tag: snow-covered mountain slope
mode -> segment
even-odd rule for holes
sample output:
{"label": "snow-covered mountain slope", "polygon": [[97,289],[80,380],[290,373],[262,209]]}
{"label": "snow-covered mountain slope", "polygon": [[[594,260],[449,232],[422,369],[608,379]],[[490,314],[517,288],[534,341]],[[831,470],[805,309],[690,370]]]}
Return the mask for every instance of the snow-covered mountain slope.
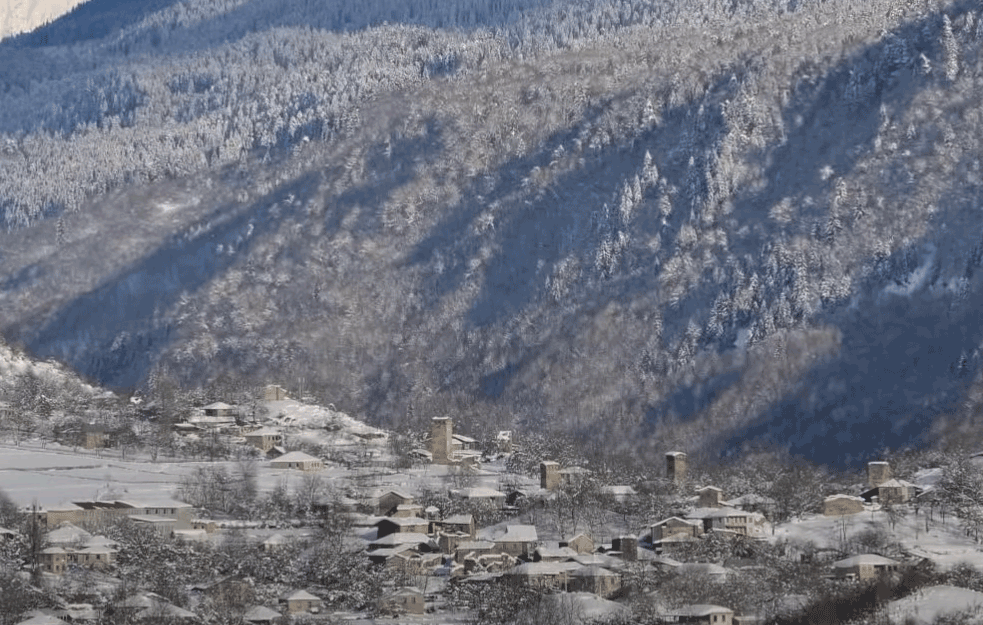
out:
{"label": "snow-covered mountain slope", "polygon": [[190,385],[231,373],[259,380],[303,377],[321,398],[375,424],[423,426],[431,415],[452,414],[465,430],[557,427],[635,454],[657,454],[671,447],[717,455],[753,444],[776,444],[823,461],[855,462],[889,446],[972,437],[983,395],[979,364],[982,233],[979,212],[983,16],[973,2],[902,6],[894,2],[746,3],[724,12],[716,3],[555,2],[522,13],[508,2],[473,11],[409,3],[411,15],[371,2],[356,18],[288,2],[279,17],[263,2],[215,4],[186,0],[110,28],[96,39],[33,48],[29,38],[0,44],[3,68],[0,198],[10,231],[0,235],[0,326],[5,334],[112,387],[139,386],[161,362]]}

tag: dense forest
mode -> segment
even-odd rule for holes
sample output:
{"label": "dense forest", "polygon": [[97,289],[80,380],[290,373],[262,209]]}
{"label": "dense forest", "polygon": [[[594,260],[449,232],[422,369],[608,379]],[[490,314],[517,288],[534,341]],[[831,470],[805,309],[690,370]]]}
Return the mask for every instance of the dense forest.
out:
{"label": "dense forest", "polygon": [[758,2],[586,0],[319,3],[300,1],[107,3],[91,0],[56,22],[0,43],[0,174],[0,328],[7,340],[112,387],[132,390],[166,378],[189,388],[226,376],[283,383],[360,417],[390,427],[418,426],[434,415],[451,414],[466,432],[511,427],[569,433],[643,459],[675,447],[710,456],[775,445],[823,462],[851,464],[891,447],[980,443],[983,370],[980,366],[983,229],[980,218],[983,12],[974,2]]}

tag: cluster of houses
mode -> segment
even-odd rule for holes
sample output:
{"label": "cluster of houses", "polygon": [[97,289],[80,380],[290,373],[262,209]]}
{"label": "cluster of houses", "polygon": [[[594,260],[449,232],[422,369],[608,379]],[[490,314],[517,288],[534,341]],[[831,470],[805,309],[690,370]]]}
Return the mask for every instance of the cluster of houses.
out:
{"label": "cluster of houses", "polygon": [[[772,531],[766,516],[776,502],[756,494],[727,498],[721,489],[711,485],[696,489],[688,512],[653,522],[640,537],[626,533],[603,543],[585,532],[557,541],[542,541],[535,525],[507,522],[480,529],[471,514],[446,514],[435,506],[423,507],[412,494],[392,487],[342,502],[363,539],[369,563],[411,576],[440,576],[452,584],[484,584],[503,578],[539,590],[572,594],[589,593],[602,600],[617,597],[626,575],[640,567],[656,567],[703,574],[707,579],[721,581],[738,572],[716,563],[682,563],[671,558],[676,552],[713,534],[762,540]],[[83,500],[29,511],[47,531],[48,547],[41,554],[41,570],[57,577],[73,566],[104,569],[114,565],[119,547],[113,541],[84,532],[78,525],[96,526],[124,515],[167,536],[195,540],[215,531],[215,522],[197,519],[190,504],[164,499],[149,501],[123,500],[99,501]],[[563,489],[578,488],[592,473],[587,469],[543,459],[540,465],[539,487],[507,493],[481,485],[447,490],[451,498],[505,510],[513,509],[515,496],[534,495],[547,500]],[[827,515],[843,515],[863,511],[866,502],[906,503],[914,494],[914,485],[893,478],[888,463],[876,462],[868,464],[868,488],[858,497],[843,495],[827,498],[822,511]],[[435,418],[432,422],[426,455],[434,464],[476,466],[481,455],[476,440],[454,433],[451,418]],[[322,460],[283,447],[283,435],[273,428],[261,426],[241,432],[245,442],[270,455],[272,467],[315,472],[323,467]],[[325,602],[307,589],[296,589],[282,597],[277,609],[254,604],[243,618],[246,623],[281,623],[288,615],[320,613]],[[900,569],[904,564],[878,555],[862,554],[832,563],[832,576],[865,581]],[[662,623],[740,624],[753,621],[720,605],[693,605],[662,612]],[[378,609],[387,614],[423,614],[429,599],[419,588],[398,586],[379,598]],[[176,621],[196,619],[195,615],[151,593],[137,593],[123,603],[135,616],[164,614]],[[195,587],[199,593],[230,592],[229,585],[250,605],[256,596],[249,583],[228,578]],[[666,455],[666,478],[680,484],[686,483],[687,455],[675,450]],[[200,418],[235,421],[226,404],[211,404]],[[637,495],[630,486],[603,486],[602,494],[621,501]],[[278,550],[287,540],[281,535],[273,535],[261,544],[263,550]],[[511,433],[502,431],[495,440],[502,450],[511,449]],[[272,386],[267,395],[282,398],[282,389]],[[59,612],[31,617],[59,619]]]}
{"label": "cluster of houses", "polygon": [[909,502],[919,494],[919,487],[912,483],[894,478],[889,462],[874,461],[867,464],[867,487],[860,495],[836,494],[826,498],[823,503],[823,514],[827,516],[845,516],[859,513],[868,509],[867,505],[872,504],[889,505],[904,504]]}

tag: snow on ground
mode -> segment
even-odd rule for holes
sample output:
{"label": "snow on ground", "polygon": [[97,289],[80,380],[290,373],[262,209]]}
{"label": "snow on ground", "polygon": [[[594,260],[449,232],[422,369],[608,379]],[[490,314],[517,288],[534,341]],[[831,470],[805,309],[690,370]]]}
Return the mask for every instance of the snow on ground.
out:
{"label": "snow on ground", "polygon": [[932,586],[918,591],[902,599],[890,602],[886,608],[886,612],[893,623],[905,623],[912,622],[916,625],[928,625],[940,616],[968,610],[983,610],[983,593],[963,588],[948,586]]}
{"label": "snow on ground", "polygon": [[923,508],[917,516],[910,508],[906,516],[897,520],[895,527],[891,528],[887,513],[879,509],[842,517],[827,517],[820,515],[807,515],[802,520],[777,526],[772,540],[812,541],[819,547],[838,549],[842,547],[844,532],[848,540],[865,531],[874,530],[883,533],[891,541],[900,543],[903,549],[915,557],[926,557],[945,571],[963,561],[983,569],[983,545],[977,543],[963,531],[957,518],[949,514],[943,524],[937,510],[926,529],[926,512]]}

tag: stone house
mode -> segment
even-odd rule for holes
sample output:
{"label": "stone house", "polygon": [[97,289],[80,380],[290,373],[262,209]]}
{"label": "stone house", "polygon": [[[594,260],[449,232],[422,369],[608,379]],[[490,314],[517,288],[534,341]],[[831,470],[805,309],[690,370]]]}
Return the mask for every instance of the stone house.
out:
{"label": "stone house", "polygon": [[278,612],[264,606],[254,606],[243,615],[242,620],[246,623],[257,625],[278,625],[285,621],[284,617]]}
{"label": "stone house", "polygon": [[562,541],[559,543],[561,547],[568,547],[578,554],[592,554],[595,550],[595,544],[591,537],[583,533],[579,533],[568,541]]}
{"label": "stone house", "polygon": [[621,576],[609,570],[599,566],[586,566],[571,572],[570,591],[588,592],[604,598],[609,598],[617,593],[622,588]]}
{"label": "stone house", "polygon": [[107,429],[104,425],[92,423],[84,423],[81,429],[82,446],[88,450],[104,448],[107,442]]}
{"label": "stone house", "polygon": [[271,428],[263,428],[243,434],[247,444],[259,449],[264,452],[268,452],[275,447],[283,445],[283,435],[278,431]]}
{"label": "stone house", "polygon": [[883,575],[895,572],[900,570],[901,563],[895,560],[874,554],[861,554],[834,562],[833,567],[835,577],[845,579],[854,579],[860,581],[865,581],[875,579]]}
{"label": "stone house", "polygon": [[452,490],[449,493],[451,498],[463,500],[476,503],[485,502],[499,509],[505,506],[506,494],[500,491],[486,487],[472,487]]}
{"label": "stone house", "polygon": [[423,506],[416,504],[401,504],[396,506],[394,510],[390,516],[406,518],[410,517],[427,518]]}
{"label": "stone house", "polygon": [[202,408],[205,417],[226,417],[235,419],[236,408],[223,402],[216,402]]}
{"label": "stone house", "polygon": [[48,547],[40,552],[40,565],[42,571],[58,575],[64,573],[68,565],[68,551],[59,547]]}
{"label": "stone house", "polygon": [[408,533],[429,534],[430,522],[424,519],[413,517],[390,517],[379,521],[374,525],[378,528],[377,538],[382,538],[391,534],[400,533]]}
{"label": "stone house", "polygon": [[399,506],[413,504],[414,498],[410,495],[402,491],[394,489],[389,489],[377,493],[366,501],[367,506],[376,514],[386,516],[390,516],[396,511]]}
{"label": "stone house", "polygon": [[460,434],[453,434],[452,439],[452,451],[456,452],[461,451],[477,451],[479,447],[479,443],[476,439]]}
{"label": "stone house", "polygon": [[71,550],[68,554],[68,560],[73,564],[87,568],[104,569],[111,567],[115,562],[117,553],[116,549],[103,545],[91,545],[78,550]]}
{"label": "stone house", "polygon": [[822,511],[824,516],[842,516],[856,514],[864,511],[864,500],[860,497],[852,496],[844,494],[835,494],[824,499]]}
{"label": "stone house", "polygon": [[282,599],[281,603],[285,605],[286,612],[290,615],[305,613],[319,613],[323,607],[323,603],[322,599],[304,590],[299,590]]}
{"label": "stone house", "polygon": [[587,479],[592,475],[591,471],[585,468],[577,466],[564,468],[559,471],[561,486],[568,488],[576,488],[582,486]]}
{"label": "stone house", "polygon": [[573,572],[582,568],[580,564],[573,562],[526,562],[515,567],[507,573],[508,577],[531,588],[541,590],[561,590],[566,591],[570,589],[570,580]]}
{"label": "stone house", "polygon": [[425,600],[422,592],[415,588],[408,587],[399,589],[393,592],[384,595],[378,602],[378,608],[381,613],[393,615],[410,614],[422,615],[425,611]]}
{"label": "stone house", "polygon": [[908,502],[914,495],[916,489],[915,485],[905,481],[892,478],[862,493],[861,498],[870,503],[875,496],[880,504],[903,504]]}
{"label": "stone house", "polygon": [[723,493],[722,489],[712,486],[707,486],[697,490],[698,498],[698,507],[703,508],[718,508],[723,506]]}
{"label": "stone house", "polygon": [[538,543],[538,535],[535,525],[507,525],[505,532],[494,538],[494,542],[498,551],[514,557],[529,560]]}
{"label": "stone house", "polygon": [[696,519],[684,519],[674,516],[663,520],[651,526],[651,534],[652,542],[662,541],[668,538],[676,536],[699,537],[703,535],[704,531],[703,521]]}
{"label": "stone house", "polygon": [[727,507],[720,508],[704,508],[695,510],[685,516],[690,520],[702,520],[704,532],[715,530],[722,530],[731,531],[744,536],[756,537],[764,535],[770,526],[764,516],[759,513],[745,511]]}
{"label": "stone house", "polygon": [[568,561],[578,555],[572,548],[565,546],[559,546],[555,547],[546,545],[541,545],[533,552],[533,562],[559,562]]}
{"label": "stone house", "polygon": [[315,472],[323,469],[323,462],[319,459],[299,451],[294,451],[281,456],[271,461],[270,466],[277,469],[293,469],[308,472]]}
{"label": "stone house", "polygon": [[476,533],[477,529],[473,515],[469,514],[460,514],[450,516],[440,521],[434,522],[435,529],[446,533],[465,534],[472,540],[476,537]]}
{"label": "stone house", "polygon": [[496,543],[488,541],[465,541],[457,544],[454,553],[456,562],[461,563],[468,557],[472,557],[476,558],[482,556],[496,553]]}

